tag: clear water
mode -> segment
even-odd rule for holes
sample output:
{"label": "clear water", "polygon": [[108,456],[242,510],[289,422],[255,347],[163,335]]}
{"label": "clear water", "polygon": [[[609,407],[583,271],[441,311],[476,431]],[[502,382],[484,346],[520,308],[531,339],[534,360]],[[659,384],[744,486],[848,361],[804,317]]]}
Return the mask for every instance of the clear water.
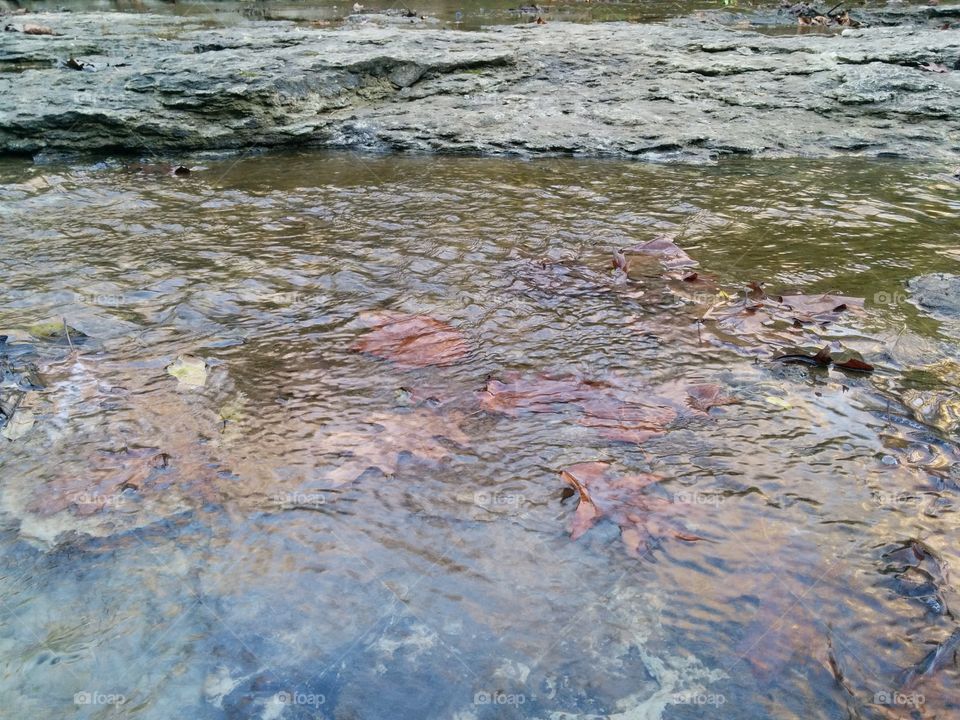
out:
{"label": "clear water", "polygon": [[[924,271],[955,271],[960,189],[943,167],[859,161],[731,163],[699,168],[585,161],[363,156],[347,153],[206,159],[187,177],[150,173],[119,162],[88,165],[0,164],[0,330],[37,365],[46,388],[26,393],[36,423],[23,437],[0,444],[0,716],[7,718],[490,718],[895,717],[918,708],[923,717],[952,717],[960,701],[952,657],[910,685],[903,677],[953,632],[954,581],[927,568],[943,610],[910,592],[895,550],[919,539],[948,566],[958,566],[954,428],[903,404],[918,391],[956,396],[956,330],[920,315],[906,299],[905,280]],[[871,377],[769,362],[708,343],[695,329],[703,299],[667,291],[662,280],[639,273],[616,283],[609,268],[612,249],[668,233],[730,292],[755,279],[775,291],[837,291],[866,298],[866,309],[828,331],[878,366]],[[685,422],[640,447],[607,441],[563,412],[507,417],[479,410],[474,393],[508,370],[582,373],[656,386],[675,380],[718,382],[741,401]],[[705,540],[687,543],[666,535],[643,559],[627,554],[615,523],[602,521],[576,542],[569,536],[576,498],[563,499],[562,467],[590,460],[608,460],[622,473],[655,471],[666,479],[650,492],[689,504],[686,526]],[[462,329],[472,348],[466,361],[449,367],[406,370],[349,348],[364,331],[356,317],[371,307],[430,314]],[[373,469],[345,485],[327,481],[340,462],[335,438],[358,432],[357,453],[377,452],[384,426],[410,448],[446,431],[441,463],[403,453],[390,475]],[[184,387],[164,370],[181,353],[203,357],[210,370],[203,387]],[[32,338],[26,328],[60,318],[89,337],[75,346]],[[169,468],[143,473],[144,457],[165,452]]]}

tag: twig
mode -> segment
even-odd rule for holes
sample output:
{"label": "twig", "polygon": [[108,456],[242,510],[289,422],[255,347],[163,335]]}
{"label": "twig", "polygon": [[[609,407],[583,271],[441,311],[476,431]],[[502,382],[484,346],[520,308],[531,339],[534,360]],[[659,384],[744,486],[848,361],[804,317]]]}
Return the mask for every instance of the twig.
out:
{"label": "twig", "polygon": [[65,334],[67,340],[71,351],[74,351],[74,347],[69,333],[69,329],[64,316],[61,318],[63,325],[63,327]]}

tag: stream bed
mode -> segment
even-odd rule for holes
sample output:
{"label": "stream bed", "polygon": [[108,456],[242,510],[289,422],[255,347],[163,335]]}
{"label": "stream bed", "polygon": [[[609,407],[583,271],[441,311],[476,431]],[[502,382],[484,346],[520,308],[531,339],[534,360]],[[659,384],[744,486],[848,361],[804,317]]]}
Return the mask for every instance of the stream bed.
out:
{"label": "stream bed", "polygon": [[[957,271],[960,186],[945,166],[876,161],[731,161],[708,167],[568,159],[520,160],[330,153],[195,157],[187,174],[123,161],[63,164],[0,160],[0,329],[5,399],[17,398],[0,447],[0,718],[476,719],[953,717],[959,710],[955,579],[958,542],[960,348],[956,326],[918,311],[905,284],[917,274]],[[718,312],[761,294],[850,297],[814,333],[872,365],[871,373],[774,360],[786,345],[752,321],[717,324]],[[371,349],[369,319],[386,311],[435,322],[457,338],[442,362],[403,361],[410,346]],[[607,513],[583,519],[588,492],[571,489],[570,469],[603,462],[605,474],[647,479],[604,489]],[[628,248],[657,239],[681,248],[691,262],[658,259]],[[692,386],[718,389],[722,402],[683,396]],[[616,249],[628,247],[627,272],[610,267]],[[637,407],[653,404],[664,413],[637,421]]]}

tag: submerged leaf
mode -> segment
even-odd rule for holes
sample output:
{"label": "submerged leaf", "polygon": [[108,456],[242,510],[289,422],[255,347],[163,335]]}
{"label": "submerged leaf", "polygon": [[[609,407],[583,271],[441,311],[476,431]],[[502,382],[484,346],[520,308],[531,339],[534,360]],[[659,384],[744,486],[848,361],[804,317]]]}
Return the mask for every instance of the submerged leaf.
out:
{"label": "submerged leaf", "polygon": [[636,557],[657,547],[660,539],[667,536],[687,541],[695,541],[703,538],[689,533],[680,521],[675,519],[685,508],[668,500],[650,495],[645,492],[648,487],[662,481],[661,477],[649,474],[616,476],[607,462],[587,462],[573,465],[561,471],[561,476],[579,495],[579,501],[571,527],[571,539],[577,540],[604,517],[617,524],[621,530],[621,538],[628,552]]}
{"label": "submerged leaf", "polygon": [[166,368],[167,373],[178,380],[183,386],[192,387],[200,387],[204,385],[206,381],[208,373],[207,367],[205,361],[201,358],[189,355],[179,355],[177,360]]}
{"label": "submerged leaf", "polygon": [[318,452],[342,457],[337,468],[326,475],[326,479],[335,484],[341,484],[354,480],[367,470],[375,467],[387,476],[397,472],[402,455],[407,454],[423,461],[438,463],[450,458],[453,453],[441,440],[445,440],[460,446],[468,446],[470,439],[461,429],[457,415],[443,415],[426,410],[418,410],[407,413],[383,413],[372,416],[360,424],[346,428],[317,431]]}
{"label": "submerged leaf", "polygon": [[688,398],[687,402],[691,407],[705,412],[713,407],[739,403],[738,399],[732,396],[724,394],[723,388],[720,385],[712,383],[690,385],[687,389]]}
{"label": "submerged leaf", "polygon": [[434,365],[441,366],[454,364],[464,359],[469,351],[469,345],[460,331],[446,323],[426,315],[414,315],[387,310],[361,312],[360,320],[372,329],[351,345],[351,349],[391,361],[401,368],[420,368]]}
{"label": "submerged leaf", "polygon": [[649,389],[629,384],[590,380],[575,375],[563,376],[537,375],[523,378],[518,373],[507,373],[504,381],[491,379],[480,395],[480,407],[486,411],[516,416],[526,413],[552,413],[573,412],[579,415],[578,424],[598,430],[603,437],[620,442],[641,443],[666,431],[666,427],[677,418],[677,410],[666,400],[650,393]]}
{"label": "submerged leaf", "polygon": [[695,267],[699,264],[670,239],[665,234],[652,240],[627,248],[626,252],[631,253],[655,256],[665,268],[671,269]]}

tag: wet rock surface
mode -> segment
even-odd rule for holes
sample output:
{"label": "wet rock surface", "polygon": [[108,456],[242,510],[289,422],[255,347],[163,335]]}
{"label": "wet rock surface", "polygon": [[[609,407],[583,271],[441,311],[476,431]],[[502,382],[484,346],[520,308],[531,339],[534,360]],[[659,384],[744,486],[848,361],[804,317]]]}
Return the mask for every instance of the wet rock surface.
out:
{"label": "wet rock surface", "polygon": [[934,315],[945,319],[960,320],[960,276],[946,273],[932,273],[913,278],[908,284],[912,299],[920,308],[929,312]]}
{"label": "wet rock surface", "polygon": [[[54,36],[4,32],[0,59],[0,152],[34,154],[46,151],[101,151],[164,152],[306,145],[368,149],[528,155],[561,154],[704,160],[727,154],[828,157],[849,153],[956,161],[960,153],[960,73],[960,31],[930,24],[921,10],[917,21],[894,27],[867,27],[841,34],[766,35],[722,25],[709,15],[660,25],[553,23],[464,32],[365,25],[323,30],[281,22],[255,22],[210,30],[196,19],[98,13],[33,14],[8,20],[51,27]],[[924,71],[932,63],[948,72]]]}

